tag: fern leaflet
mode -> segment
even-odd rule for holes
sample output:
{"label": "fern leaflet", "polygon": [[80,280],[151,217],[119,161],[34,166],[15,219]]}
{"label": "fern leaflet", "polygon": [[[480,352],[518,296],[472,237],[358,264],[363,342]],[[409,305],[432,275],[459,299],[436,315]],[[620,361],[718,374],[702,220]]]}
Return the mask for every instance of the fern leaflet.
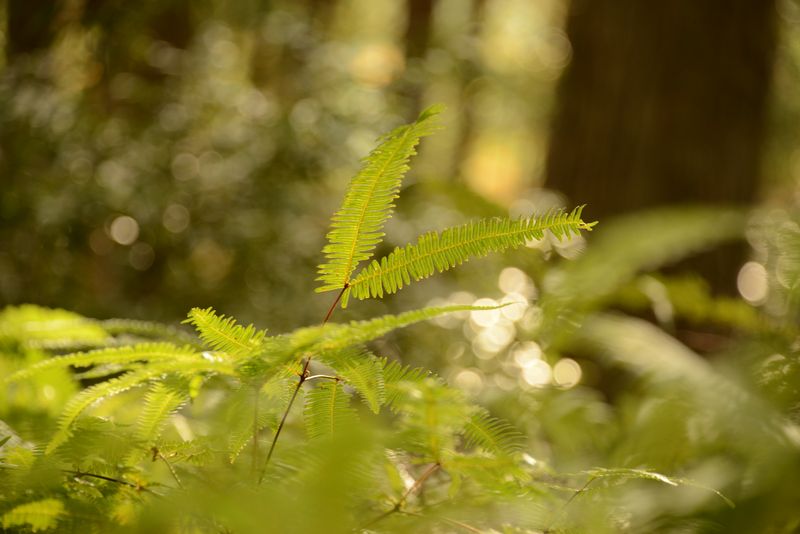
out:
{"label": "fern leaflet", "polygon": [[[358,298],[382,297],[385,293],[392,294],[414,281],[430,277],[436,272],[443,272],[463,263],[474,257],[482,257],[490,253],[518,247],[533,239],[541,239],[547,229],[559,239],[580,234],[580,230],[590,230],[594,224],[585,222],[581,219],[582,205],[570,211],[553,210],[544,215],[514,220],[506,218],[485,219],[446,229],[440,233],[430,232],[423,235],[416,242],[395,250],[380,261],[374,260],[353,279],[345,293],[352,293]],[[343,308],[347,303],[343,297]]]}
{"label": "fern leaflet", "polygon": [[383,362],[367,350],[360,348],[351,348],[331,353],[323,353],[319,359],[333,368],[342,379],[356,390],[366,404],[374,413],[378,413],[385,399],[383,372]]}
{"label": "fern leaflet", "polygon": [[328,244],[322,249],[327,261],[318,267],[319,280],[324,284],[315,291],[319,292],[344,289],[349,282],[352,272],[360,262],[370,258],[376,245],[381,242],[383,235],[382,229],[387,219],[391,216],[404,174],[408,169],[408,161],[416,152],[415,148],[421,138],[434,132],[437,125],[435,117],[441,111],[441,107],[431,107],[421,113],[415,122],[399,127],[382,138],[381,143],[365,158],[363,167],[351,181],[341,208],[332,218],[330,231],[327,235]]}
{"label": "fern leaflet", "polygon": [[110,364],[129,365],[139,362],[186,361],[201,361],[201,355],[189,347],[179,347],[170,343],[144,343],[135,345],[113,348],[107,348],[75,353],[43,360],[31,366],[18,371],[6,379],[7,383],[26,379],[38,373],[54,368],[61,368],[69,366],[78,367],[85,367]]}
{"label": "fern leaflet", "polygon": [[163,382],[158,382],[153,385],[145,396],[145,403],[136,425],[136,436],[148,446],[152,445],[160,436],[167,418],[181,408],[188,400],[188,395],[178,388],[168,385]]}
{"label": "fern leaflet", "polygon": [[20,505],[3,514],[2,519],[2,526],[4,530],[13,527],[17,527],[28,526],[34,532],[52,529],[56,527],[58,521],[65,513],[65,507],[63,502],[57,499],[51,498],[41,500]]}
{"label": "fern leaflet", "polygon": [[211,372],[231,374],[233,369],[221,362],[200,360],[198,361],[183,361],[152,364],[142,369],[129,372],[117,378],[111,379],[83,390],[69,401],[66,405],[59,420],[58,429],[47,446],[46,453],[51,453],[70,437],[72,426],[81,413],[95,403],[144,384],[153,379],[174,373],[185,373],[191,376],[203,372]]}
{"label": "fern leaflet", "polygon": [[214,350],[226,352],[232,356],[241,356],[251,353],[259,348],[266,335],[266,331],[257,329],[252,324],[245,327],[236,323],[235,319],[216,314],[212,308],[201,309],[193,308],[184,322],[194,325],[203,341]]}
{"label": "fern leaflet", "polygon": [[316,439],[332,435],[352,426],[356,420],[355,410],[350,406],[350,397],[339,382],[327,382],[320,385],[307,393],[304,411],[306,430],[309,439]]}
{"label": "fern leaflet", "polygon": [[494,454],[508,454],[518,451],[521,446],[521,434],[505,421],[493,417],[482,408],[469,419],[462,432],[467,447],[478,447]]}

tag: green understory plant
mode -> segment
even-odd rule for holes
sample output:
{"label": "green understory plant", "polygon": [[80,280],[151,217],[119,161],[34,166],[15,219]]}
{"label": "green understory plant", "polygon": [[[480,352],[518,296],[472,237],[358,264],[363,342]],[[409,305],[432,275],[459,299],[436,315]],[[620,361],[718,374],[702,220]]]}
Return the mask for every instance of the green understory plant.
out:
{"label": "green understory plant", "polygon": [[635,478],[675,485],[687,483],[642,469],[595,470],[571,475],[557,475],[526,452],[524,436],[426,369],[410,367],[372,352],[370,342],[396,329],[450,313],[481,311],[483,307],[456,305],[432,307],[348,323],[330,321],[338,305],[345,307],[351,299],[378,298],[476,257],[521,246],[548,233],[561,240],[593,228],[582,219],[582,207],[516,219],[494,218],[426,234],[379,260],[372,260],[419,139],[436,131],[439,108],[429,108],[415,121],[384,135],[349,185],[342,207],[334,214],[319,271],[320,292],[333,292],[333,302],[320,324],[276,335],[205,308],[191,309],[187,321],[198,334],[143,321],[94,321],[67,311],[28,306],[11,307],[0,313],[0,368],[6,388],[0,402],[0,522],[7,531],[144,532],[278,532],[563,531],[566,506],[577,496],[610,481]]}

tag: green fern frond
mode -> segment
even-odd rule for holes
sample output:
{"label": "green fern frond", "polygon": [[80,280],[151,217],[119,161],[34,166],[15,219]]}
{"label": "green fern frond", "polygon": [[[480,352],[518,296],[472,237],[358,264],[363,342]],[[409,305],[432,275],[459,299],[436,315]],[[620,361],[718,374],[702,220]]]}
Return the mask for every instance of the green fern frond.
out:
{"label": "green fern frond", "polygon": [[374,356],[371,352],[361,347],[352,347],[341,351],[321,354],[318,359],[330,367],[349,385],[360,395],[364,402],[374,413],[378,413],[385,399],[383,372],[383,361]]}
{"label": "green fern frond", "polygon": [[386,358],[381,358],[383,369],[383,376],[385,392],[385,402],[391,409],[395,409],[398,398],[407,390],[400,385],[407,383],[416,384],[420,384],[427,378],[431,376],[431,372],[423,368],[412,368],[397,361]]}
{"label": "green fern frond", "polygon": [[532,239],[541,239],[547,229],[559,239],[591,229],[595,223],[584,222],[581,217],[584,206],[579,206],[571,211],[553,210],[544,215],[514,220],[507,218],[484,219],[446,229],[440,233],[430,232],[419,237],[416,243],[395,250],[379,261],[374,260],[351,281],[347,291],[361,300],[372,297],[382,297],[385,293],[392,294],[413,282],[430,277],[436,272],[443,272],[461,264],[473,257],[482,257],[491,253],[519,247]]}
{"label": "green fern frond", "polygon": [[450,306],[429,307],[393,315],[385,315],[374,319],[361,321],[353,321],[347,324],[338,324],[332,323],[322,326],[306,328],[295,331],[296,348],[313,352],[337,351],[350,346],[360,345],[380,337],[394,330],[449,313],[464,311],[474,311],[494,309],[505,306],[487,307],[464,305],[448,305]]}
{"label": "green fern frond", "polygon": [[510,454],[516,452],[520,449],[522,435],[508,423],[502,420],[493,417],[486,411],[481,409],[470,418],[462,432],[467,447],[477,447],[493,454]]}
{"label": "green fern frond", "polygon": [[[231,394],[226,406],[225,417],[224,433],[227,438],[228,461],[233,464],[247,445],[252,443],[255,424],[259,431],[265,428],[277,426],[277,416],[270,408],[270,397],[262,391],[256,390],[250,387],[243,387]],[[254,402],[258,402],[258,407],[255,411],[254,417]]]}
{"label": "green fern frond", "polygon": [[117,319],[104,320],[96,322],[106,331],[112,335],[118,335],[123,334],[140,338],[147,338],[155,340],[164,341],[180,344],[190,345],[197,348],[201,348],[196,336],[179,328],[170,325],[149,321],[126,319]]}
{"label": "green fern frond", "polygon": [[65,507],[63,502],[57,499],[51,498],[41,500],[20,505],[3,514],[2,519],[2,526],[4,530],[14,527],[28,527],[31,531],[36,532],[52,529],[56,527],[59,519],[65,515]]}
{"label": "green fern frond", "polygon": [[715,494],[731,508],[735,508],[735,503],[729,498],[719,491],[706,485],[701,484],[689,479],[670,477],[657,472],[644,469],[628,468],[595,468],[584,472],[584,474],[590,476],[590,480],[601,479],[633,479],[650,480],[673,486],[683,486],[694,487],[708,491]]}
{"label": "green fern frond", "polygon": [[181,347],[168,343],[143,343],[129,346],[99,349],[85,352],[79,352],[43,360],[29,367],[20,370],[6,379],[7,383],[27,379],[34,375],[53,368],[78,367],[84,367],[114,364],[126,366],[139,362],[188,361],[202,361],[202,356],[190,347]]}
{"label": "green fern frond", "polygon": [[345,391],[341,383],[335,382],[326,382],[306,393],[304,416],[306,431],[310,440],[331,436],[352,427],[357,420],[355,412],[350,403],[350,397]]}
{"label": "green fern frond", "polygon": [[232,374],[234,371],[232,367],[222,362],[201,359],[196,361],[187,361],[152,363],[148,366],[139,370],[129,372],[117,378],[111,379],[83,390],[67,403],[59,419],[58,429],[47,446],[46,453],[51,453],[71,436],[72,426],[83,411],[98,402],[131,389],[145,384],[154,379],[163,377],[170,374],[176,374],[184,376],[191,376],[206,372],[225,374]]}
{"label": "green fern frond", "polygon": [[382,241],[384,223],[391,216],[404,174],[408,169],[408,161],[416,152],[415,147],[423,136],[431,135],[437,128],[436,115],[441,112],[441,107],[431,107],[421,113],[415,122],[399,127],[382,138],[380,144],[364,160],[362,169],[351,181],[342,206],[332,218],[331,229],[327,236],[328,243],[323,250],[327,261],[318,267],[319,280],[324,284],[315,291],[341,290],[346,287],[353,271],[360,262],[370,258],[376,245]]}
{"label": "green fern frond", "polygon": [[214,350],[226,352],[232,356],[240,356],[249,354],[259,349],[266,335],[266,331],[256,329],[254,325],[243,326],[236,323],[235,319],[216,314],[211,307],[205,309],[193,308],[184,322],[194,325],[202,340]]}
{"label": "green fern frond", "polygon": [[180,409],[189,399],[187,392],[177,387],[161,382],[157,382],[151,386],[144,398],[144,406],[136,424],[136,437],[148,446],[152,445],[160,436],[168,417]]}
{"label": "green fern frond", "polygon": [[61,309],[52,309],[33,305],[28,304],[19,306],[6,308],[0,312],[0,339],[13,339],[27,346],[57,346],[64,344],[80,342],[90,346],[107,341],[109,335],[100,325],[76,313]]}

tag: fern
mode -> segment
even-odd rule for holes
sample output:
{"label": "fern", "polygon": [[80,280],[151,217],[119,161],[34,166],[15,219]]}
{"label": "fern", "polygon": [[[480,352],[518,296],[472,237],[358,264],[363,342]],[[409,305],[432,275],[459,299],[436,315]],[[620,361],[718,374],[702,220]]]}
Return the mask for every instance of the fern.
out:
{"label": "fern", "polygon": [[319,278],[323,284],[317,291],[341,290],[348,285],[352,273],[359,263],[370,258],[376,245],[382,241],[384,223],[391,216],[404,174],[408,169],[408,162],[415,153],[415,148],[421,137],[431,134],[437,127],[436,116],[442,109],[438,107],[431,107],[421,113],[415,122],[398,128],[382,138],[381,142],[364,161],[364,166],[351,182],[341,208],[332,218],[330,231],[327,236],[328,243],[323,250],[327,261],[318,267]]}
{"label": "fern", "polygon": [[173,373],[194,375],[203,372],[222,373],[231,374],[234,370],[221,362],[198,360],[200,361],[173,362],[154,364],[140,370],[128,372],[120,377],[109,380],[83,390],[69,401],[65,407],[59,420],[58,429],[47,446],[46,453],[51,453],[70,437],[72,426],[82,412],[97,402],[147,383],[151,380]]}
{"label": "fern", "polygon": [[3,514],[2,519],[2,523],[3,529],[8,529],[14,527],[29,527],[31,531],[36,532],[52,529],[56,527],[59,519],[65,515],[65,508],[64,503],[60,500],[51,498],[41,500],[20,505]]}
{"label": "fern", "polygon": [[143,408],[136,425],[136,437],[146,445],[151,446],[160,436],[167,418],[181,408],[188,400],[188,396],[185,391],[162,382],[158,382],[153,385],[145,396]]}
{"label": "fern", "polygon": [[413,368],[402,364],[395,360],[389,360],[386,358],[382,358],[384,387],[385,389],[385,404],[391,408],[396,409],[398,400],[405,390],[400,385],[405,383],[420,384],[431,375],[431,372],[422,368]]}
{"label": "fern", "polygon": [[383,362],[368,351],[362,348],[350,348],[339,352],[323,354],[320,359],[335,370],[339,376],[359,394],[365,403],[374,413],[378,413],[385,400],[383,369]]}
{"label": "fern", "polygon": [[252,324],[245,327],[237,324],[235,319],[216,314],[212,308],[201,309],[193,307],[184,323],[191,323],[197,330],[202,340],[212,349],[225,352],[233,356],[241,356],[251,353],[259,348],[266,335],[266,331],[256,329]]}
{"label": "fern", "polygon": [[355,412],[350,405],[350,398],[339,381],[321,384],[307,393],[304,411],[304,417],[307,435],[311,440],[331,436],[353,426],[356,420]]}
{"label": "fern", "polygon": [[469,419],[462,432],[467,447],[477,447],[494,454],[510,454],[518,451],[521,447],[521,434],[505,421],[492,417],[487,411],[480,409]]}
{"label": "fern", "polygon": [[47,359],[19,371],[7,378],[7,383],[27,379],[34,375],[54,368],[75,367],[85,367],[112,364],[129,365],[139,362],[188,361],[201,361],[201,355],[189,347],[179,347],[169,343],[145,343],[135,345],[113,348],[107,348],[84,352],[80,352]]}
{"label": "fern", "polygon": [[392,294],[414,281],[430,277],[436,272],[443,272],[463,263],[473,257],[482,257],[490,253],[518,247],[533,239],[541,239],[547,229],[559,239],[575,234],[579,235],[581,230],[591,230],[595,223],[586,223],[581,218],[583,205],[569,212],[554,210],[541,217],[537,216],[513,220],[506,218],[485,219],[444,230],[440,233],[430,232],[420,237],[417,242],[395,250],[379,262],[375,260],[358,274],[349,285],[348,291],[361,300],[372,297],[381,297],[386,293]]}

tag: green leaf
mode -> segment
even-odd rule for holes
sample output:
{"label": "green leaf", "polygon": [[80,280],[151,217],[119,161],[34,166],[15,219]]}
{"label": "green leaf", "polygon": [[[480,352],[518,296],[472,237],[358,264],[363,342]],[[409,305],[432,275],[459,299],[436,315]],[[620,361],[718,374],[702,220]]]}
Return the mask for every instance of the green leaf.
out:
{"label": "green leaf", "polygon": [[522,435],[507,422],[493,417],[485,410],[479,409],[469,420],[462,431],[467,447],[478,447],[494,454],[510,454],[518,451],[521,447],[521,441]]}
{"label": "green leaf", "polygon": [[79,352],[43,360],[12,375],[5,380],[9,382],[24,380],[36,374],[55,368],[76,367],[85,367],[112,364],[129,365],[140,362],[187,361],[197,361],[202,359],[201,354],[190,347],[181,347],[168,343],[143,343],[129,346],[99,349],[85,352]]}
{"label": "green leaf", "polygon": [[194,325],[203,341],[214,350],[225,352],[232,356],[237,357],[247,355],[259,350],[266,335],[266,331],[256,329],[254,325],[243,326],[236,323],[235,319],[216,314],[212,308],[201,309],[193,308],[184,322]]}
{"label": "green leaf", "polygon": [[416,243],[395,250],[379,261],[374,260],[352,280],[346,293],[350,292],[359,299],[382,296],[386,293],[392,294],[414,281],[425,279],[437,272],[444,272],[473,258],[521,246],[531,239],[541,239],[547,229],[559,239],[591,229],[595,223],[586,223],[581,219],[582,205],[570,211],[554,210],[544,215],[514,220],[507,218],[485,219],[446,229],[440,233],[430,232],[419,237]]}
{"label": "green leaf", "polygon": [[117,378],[111,379],[83,390],[71,399],[66,405],[60,417],[58,428],[48,445],[46,450],[47,454],[51,453],[70,437],[72,426],[81,413],[94,404],[110,397],[147,383],[151,380],[164,377],[173,374],[189,377],[205,372],[228,374],[232,374],[233,370],[230,366],[220,362],[201,359],[197,361],[183,361],[152,364],[139,370],[129,372]]}
{"label": "green leaf", "polygon": [[354,409],[350,405],[350,397],[339,382],[324,382],[306,393],[304,415],[306,430],[309,439],[318,439],[324,437],[328,437],[352,427],[357,420]]}
{"label": "green leaf", "polygon": [[441,112],[441,107],[431,107],[424,111],[414,123],[399,127],[382,138],[379,145],[365,158],[363,167],[350,183],[341,208],[332,218],[331,229],[327,236],[328,243],[323,250],[327,261],[318,267],[319,276],[317,280],[323,283],[318,292],[343,289],[348,284],[352,273],[359,263],[370,258],[376,245],[382,241],[384,223],[391,216],[403,177],[408,169],[408,160],[417,153],[415,149],[421,138],[434,132],[437,128],[436,116]]}
{"label": "green leaf", "polygon": [[152,385],[145,397],[144,405],[136,425],[136,437],[149,446],[155,443],[163,430],[167,418],[181,408],[189,399],[187,392],[180,388],[162,382],[158,382]]}
{"label": "green leaf", "polygon": [[374,413],[378,413],[385,399],[383,372],[383,361],[364,348],[355,347],[331,353],[324,353],[319,356],[320,360],[334,369],[338,375],[360,395],[365,403]]}
{"label": "green leaf", "polygon": [[643,469],[625,468],[596,468],[583,472],[588,475],[593,479],[604,479],[611,478],[653,480],[671,486],[685,486],[694,487],[712,492],[725,502],[731,508],[735,508],[735,503],[719,491],[691,480],[682,478],[669,477],[660,473]]}
{"label": "green leaf", "polygon": [[50,498],[19,505],[2,515],[2,523],[3,529],[8,529],[12,527],[20,527],[27,526],[34,532],[45,531],[56,527],[59,519],[65,514],[65,507],[63,502],[57,499]]}

